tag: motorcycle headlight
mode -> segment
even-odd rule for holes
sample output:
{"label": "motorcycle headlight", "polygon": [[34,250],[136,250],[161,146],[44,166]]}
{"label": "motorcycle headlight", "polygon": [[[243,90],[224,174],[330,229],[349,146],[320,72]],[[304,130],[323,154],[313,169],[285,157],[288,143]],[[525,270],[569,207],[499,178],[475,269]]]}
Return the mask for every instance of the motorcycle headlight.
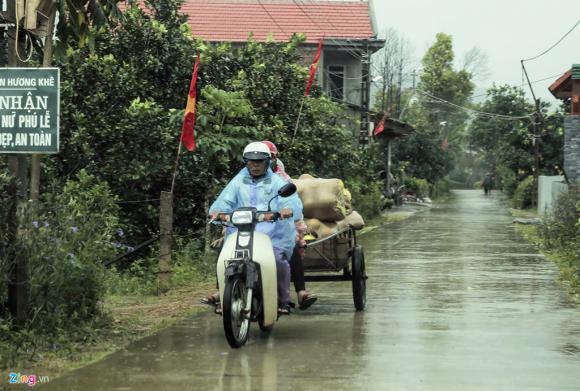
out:
{"label": "motorcycle headlight", "polygon": [[232,215],[232,223],[236,225],[238,225],[251,224],[253,219],[252,212],[250,211],[234,211]]}

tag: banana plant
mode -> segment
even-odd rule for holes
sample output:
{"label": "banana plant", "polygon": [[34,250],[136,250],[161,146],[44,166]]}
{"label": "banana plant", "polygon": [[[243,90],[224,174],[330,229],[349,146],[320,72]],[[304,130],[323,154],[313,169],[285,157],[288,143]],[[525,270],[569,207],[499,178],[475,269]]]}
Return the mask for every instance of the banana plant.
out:
{"label": "banana plant", "polygon": [[80,47],[87,45],[92,46],[94,42],[94,30],[91,28],[99,28],[105,26],[110,26],[115,20],[122,20],[123,15],[119,6],[120,0],[57,0],[56,4],[58,16],[58,23],[56,29],[56,36],[60,44],[65,47],[75,43]]}

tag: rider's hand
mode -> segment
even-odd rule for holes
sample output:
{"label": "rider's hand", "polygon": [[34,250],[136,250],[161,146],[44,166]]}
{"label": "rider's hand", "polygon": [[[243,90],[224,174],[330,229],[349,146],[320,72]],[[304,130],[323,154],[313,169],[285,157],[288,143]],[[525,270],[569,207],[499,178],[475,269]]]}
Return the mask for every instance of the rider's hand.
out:
{"label": "rider's hand", "polygon": [[209,221],[210,223],[216,220],[220,212],[219,210],[214,210],[213,212],[209,213],[210,220]]}
{"label": "rider's hand", "polygon": [[293,212],[292,209],[288,208],[284,208],[280,210],[280,215],[282,219],[284,219],[289,218],[293,216]]}
{"label": "rider's hand", "polygon": [[221,237],[221,238],[214,240],[210,245],[210,247],[215,248],[220,248],[222,246],[224,239],[224,237]]}

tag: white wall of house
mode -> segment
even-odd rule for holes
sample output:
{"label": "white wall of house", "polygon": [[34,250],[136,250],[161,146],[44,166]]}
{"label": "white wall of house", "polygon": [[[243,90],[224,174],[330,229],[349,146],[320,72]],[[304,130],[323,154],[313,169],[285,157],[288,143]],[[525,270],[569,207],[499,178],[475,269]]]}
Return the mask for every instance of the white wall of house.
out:
{"label": "white wall of house", "polygon": [[323,69],[318,70],[323,73],[323,88],[327,93],[330,92],[331,87],[329,71],[330,67],[344,67],[344,79],[343,77],[344,88],[343,101],[350,103],[360,105],[361,101],[360,93],[361,87],[361,72],[362,66],[360,59],[353,57],[350,53],[340,50],[339,50],[329,48],[324,51],[324,56],[322,66]]}

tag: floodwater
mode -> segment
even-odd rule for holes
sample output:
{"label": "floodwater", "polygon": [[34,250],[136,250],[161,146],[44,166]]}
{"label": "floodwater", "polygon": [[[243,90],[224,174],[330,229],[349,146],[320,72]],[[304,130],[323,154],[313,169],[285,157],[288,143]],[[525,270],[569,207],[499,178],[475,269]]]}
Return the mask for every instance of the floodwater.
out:
{"label": "floodwater", "polygon": [[319,295],[319,301],[308,310],[281,319],[270,335],[263,335],[253,323],[249,344],[238,350],[230,349],[223,334],[221,318],[208,311],[140,341],[100,362],[73,372],[40,388],[50,390],[323,390],[327,391],[346,390],[580,390],[580,311],[559,283],[557,269],[514,231],[511,218],[498,195],[484,196],[482,191],[457,191],[449,202],[416,215],[409,220],[376,229],[359,238],[365,250],[368,276],[366,312],[354,312],[351,287],[348,282],[310,283],[309,287]]}

